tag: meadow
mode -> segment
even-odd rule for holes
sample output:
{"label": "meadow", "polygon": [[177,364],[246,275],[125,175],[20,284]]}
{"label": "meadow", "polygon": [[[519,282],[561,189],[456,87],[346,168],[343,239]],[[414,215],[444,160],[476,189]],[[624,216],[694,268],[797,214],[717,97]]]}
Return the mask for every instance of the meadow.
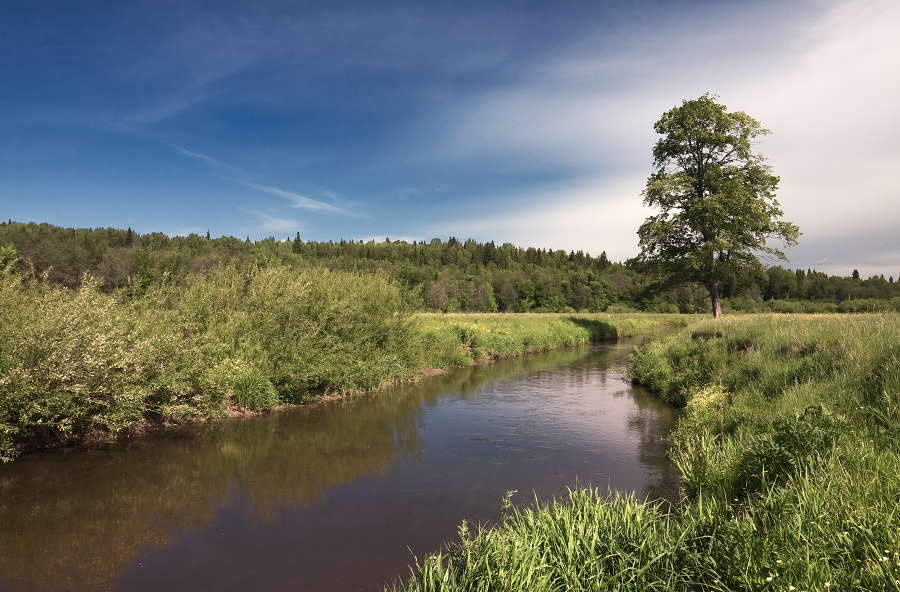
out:
{"label": "meadow", "polygon": [[447,314],[421,313],[416,315],[421,333],[423,362],[429,368],[447,368],[548,351],[553,349],[637,335],[666,326],[683,326],[691,317],[659,314],[552,313],[493,314],[489,313]]}
{"label": "meadow", "polygon": [[660,396],[686,410],[671,440],[671,456],[683,475],[683,500],[673,509],[618,495],[575,488],[564,498],[520,508],[508,506],[503,524],[488,529],[462,524],[459,539],[441,552],[422,560],[401,590],[706,590],[710,591],[803,590],[900,590],[900,359],[900,316],[893,313],[861,315],[757,315],[699,322],[675,334],[649,338],[633,354],[629,370],[633,379],[654,389]]}

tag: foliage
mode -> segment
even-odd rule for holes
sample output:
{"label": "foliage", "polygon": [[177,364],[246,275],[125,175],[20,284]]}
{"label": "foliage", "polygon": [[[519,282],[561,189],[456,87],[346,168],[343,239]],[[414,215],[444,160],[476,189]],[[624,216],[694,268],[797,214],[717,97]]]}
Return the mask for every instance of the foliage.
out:
{"label": "foliage", "polygon": [[415,321],[408,312],[405,293],[382,276],[334,273],[319,269],[293,271],[286,267],[256,268],[221,267],[192,276],[186,286],[165,285],[147,290],[139,299],[104,294],[96,280],[86,274],[78,290],[60,289],[31,274],[17,275],[8,264],[0,274],[0,459],[10,461],[23,450],[83,441],[115,438],[145,424],[222,416],[229,404],[262,411],[283,402],[300,403],[330,391],[351,392],[378,388],[386,383],[411,378],[421,367]]}
{"label": "foliage", "polygon": [[275,387],[283,403],[302,403],[323,392],[347,392],[375,389],[386,383],[410,378],[419,368],[415,322],[407,312],[409,305],[404,292],[381,274],[363,275],[304,268],[294,270],[281,266],[240,268],[227,265],[190,277],[184,290],[171,290],[171,298],[192,331],[211,334],[231,356],[244,360],[262,371]]}
{"label": "foliage", "polygon": [[644,205],[661,209],[661,213],[648,218],[639,229],[641,260],[678,283],[696,282],[706,287],[710,294],[713,316],[721,316],[719,289],[728,277],[756,263],[759,253],[785,259],[784,254],[767,243],[768,239],[778,239],[789,245],[796,243],[799,232],[796,226],[779,219],[782,214],[774,193],[779,179],[771,174],[762,157],[752,152],[752,139],[768,132],[757,121],[742,112],[730,113],[707,94],[667,111],[653,128],[663,136],[656,144],[653,151],[655,172],[649,177],[644,193]]}
{"label": "foliage", "polygon": [[0,409],[0,457],[10,461],[26,444],[66,442],[70,440],[121,434],[150,415],[164,420],[214,412],[204,405],[208,402],[206,385],[199,379],[205,359],[205,342],[175,335],[171,316],[162,311],[149,315],[134,307],[125,306],[101,292],[93,279],[87,276],[77,292],[52,288],[33,278],[28,288],[14,275],[6,272],[0,280]]}

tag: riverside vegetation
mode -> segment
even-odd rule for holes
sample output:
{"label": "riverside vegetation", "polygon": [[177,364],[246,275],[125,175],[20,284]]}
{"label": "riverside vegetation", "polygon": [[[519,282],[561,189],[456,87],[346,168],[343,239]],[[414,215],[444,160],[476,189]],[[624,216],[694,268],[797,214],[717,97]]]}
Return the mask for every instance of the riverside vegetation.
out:
{"label": "riverside vegetation", "polygon": [[653,503],[577,488],[565,498],[518,509],[509,505],[503,523],[495,528],[473,528],[463,522],[459,541],[419,563],[411,579],[396,590],[664,590],[668,591],[849,590],[900,590],[900,331],[900,316],[893,314],[736,317],[698,323],[674,335],[650,338],[633,353],[629,371],[634,379],[656,390],[661,397],[686,409],[671,440],[671,456],[682,473],[684,492],[682,502],[668,513]]}
{"label": "riverside vegetation", "polygon": [[513,318],[488,315],[416,316],[413,295],[384,274],[331,271],[318,267],[233,262],[188,275],[178,283],[162,281],[137,295],[122,291],[108,293],[88,273],[76,290],[55,286],[44,277],[16,272],[17,254],[6,247],[0,268],[0,460],[9,461],[25,451],[88,441],[103,441],[137,433],[147,427],[223,416],[230,410],[268,410],[278,405],[307,403],[323,395],[377,390],[387,384],[417,378],[425,368],[447,368],[644,331],[678,317],[659,315],[524,315]]}

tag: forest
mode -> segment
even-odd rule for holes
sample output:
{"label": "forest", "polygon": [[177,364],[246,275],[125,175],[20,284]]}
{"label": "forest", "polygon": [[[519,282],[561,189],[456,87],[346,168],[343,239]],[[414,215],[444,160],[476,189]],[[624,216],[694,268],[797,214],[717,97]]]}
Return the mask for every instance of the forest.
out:
{"label": "forest", "polygon": [[[665,287],[636,261],[612,262],[605,255],[502,244],[435,238],[428,242],[382,241],[303,241],[298,233],[293,240],[220,238],[194,234],[171,237],[159,232],[145,234],[114,228],[79,229],[10,221],[0,223],[0,258],[18,256],[18,271],[32,273],[54,285],[77,289],[87,272],[109,293],[136,296],[167,283],[184,284],[189,276],[227,264],[260,268],[275,266],[325,268],[329,270],[361,273],[382,272],[413,293],[418,310],[440,312],[617,312],[704,313],[709,311],[708,292],[700,285]],[[900,281],[876,275],[863,280],[855,270],[846,278],[817,271],[758,265],[724,281],[722,291],[724,312],[853,312],[900,309]]]}

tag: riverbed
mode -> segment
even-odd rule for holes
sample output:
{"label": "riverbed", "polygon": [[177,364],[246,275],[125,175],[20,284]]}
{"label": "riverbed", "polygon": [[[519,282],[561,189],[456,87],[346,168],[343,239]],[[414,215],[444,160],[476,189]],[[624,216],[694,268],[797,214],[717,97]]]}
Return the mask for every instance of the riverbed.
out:
{"label": "riverbed", "polygon": [[455,537],[460,522],[497,523],[504,493],[517,490],[511,501],[520,505],[561,495],[576,483],[631,493],[640,498],[677,500],[679,483],[677,471],[665,457],[666,439],[678,414],[622,375],[632,343],[626,339],[459,370],[371,395],[331,401],[266,415],[197,426],[102,449],[32,455],[0,468],[0,591],[100,590],[143,591],[158,590],[377,591],[393,579],[409,574],[409,564]]}

